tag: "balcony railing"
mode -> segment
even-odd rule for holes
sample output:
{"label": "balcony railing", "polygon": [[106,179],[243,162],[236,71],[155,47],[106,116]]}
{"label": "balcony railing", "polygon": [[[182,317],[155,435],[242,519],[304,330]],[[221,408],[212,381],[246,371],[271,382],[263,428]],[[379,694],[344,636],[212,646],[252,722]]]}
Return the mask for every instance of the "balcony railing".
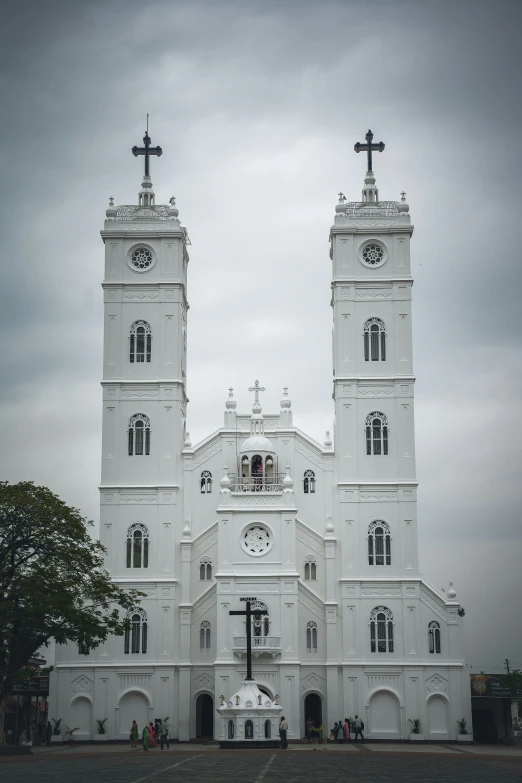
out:
{"label": "balcony railing", "polygon": [[[273,657],[281,652],[281,636],[252,636],[251,640],[252,656],[257,657],[263,654],[267,654]],[[243,636],[233,638],[233,651],[240,656],[246,655],[246,638]]]}
{"label": "balcony railing", "polygon": [[237,474],[229,474],[229,478],[231,482],[230,490],[233,492],[281,492],[283,489],[283,480],[286,474],[282,473],[276,473],[259,476],[250,476],[244,477]]}

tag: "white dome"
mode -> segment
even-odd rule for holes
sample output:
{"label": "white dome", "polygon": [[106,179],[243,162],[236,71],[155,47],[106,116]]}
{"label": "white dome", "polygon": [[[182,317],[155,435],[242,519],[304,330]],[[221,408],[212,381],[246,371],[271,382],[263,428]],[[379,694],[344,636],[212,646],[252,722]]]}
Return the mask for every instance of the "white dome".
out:
{"label": "white dome", "polygon": [[260,453],[264,452],[267,453],[274,453],[275,449],[269,440],[264,435],[252,435],[243,442],[240,449],[241,453],[249,452]]}

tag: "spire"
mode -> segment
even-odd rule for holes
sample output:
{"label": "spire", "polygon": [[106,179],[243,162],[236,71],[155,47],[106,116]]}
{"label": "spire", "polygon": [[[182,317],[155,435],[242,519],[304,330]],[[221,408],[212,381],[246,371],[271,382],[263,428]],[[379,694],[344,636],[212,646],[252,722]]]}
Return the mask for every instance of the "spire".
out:
{"label": "spire", "polygon": [[279,427],[282,428],[292,427],[292,420],[291,401],[288,396],[288,387],[283,387],[283,398],[280,402],[281,410],[280,409]]}
{"label": "spire", "polygon": [[162,148],[159,146],[151,147],[151,139],[148,133],[148,120],[149,116],[147,113],[147,126],[145,134],[143,138],[144,147],[133,146],[132,152],[135,157],[144,156],[144,175],[142,183],[142,188],[139,194],[139,206],[154,206],[155,194],[152,188],[152,181],[150,175],[150,156],[156,156],[158,157],[162,155]]}
{"label": "spire", "polygon": [[225,428],[234,429],[236,428],[237,418],[236,410],[237,406],[237,402],[233,398],[233,388],[229,387],[229,397],[225,403],[226,410],[224,416],[224,424]]}
{"label": "spire", "polygon": [[264,435],[264,419],[262,413],[262,408],[259,399],[259,393],[265,391],[264,387],[261,388],[257,379],[253,387],[249,387],[249,391],[255,393],[254,403],[252,407],[251,426],[251,435]]}
{"label": "spire", "polygon": [[355,153],[363,151],[367,151],[367,169],[365,181],[365,186],[362,192],[362,201],[368,203],[378,203],[379,199],[379,195],[378,190],[375,184],[375,177],[373,172],[372,153],[374,151],[383,152],[386,146],[382,141],[377,144],[372,144],[374,135],[370,129],[365,136],[366,144],[357,142],[354,146]]}

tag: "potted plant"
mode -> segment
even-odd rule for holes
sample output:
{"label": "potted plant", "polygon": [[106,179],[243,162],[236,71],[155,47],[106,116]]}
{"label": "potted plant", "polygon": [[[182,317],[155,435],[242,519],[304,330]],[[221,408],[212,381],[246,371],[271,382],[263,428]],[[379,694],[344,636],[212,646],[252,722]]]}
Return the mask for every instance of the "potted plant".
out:
{"label": "potted plant", "polygon": [[472,733],[470,734],[467,729],[467,720],[463,718],[457,721],[458,728],[457,739],[458,742],[469,742],[473,741]]}
{"label": "potted plant", "polygon": [[105,725],[108,719],[107,717],[103,719],[96,719],[96,732],[94,736],[94,741],[107,741],[108,737]]}
{"label": "potted plant", "polygon": [[74,732],[79,730],[79,727],[70,728],[66,725],[65,728],[64,734],[69,736],[68,737],[68,743],[70,744],[74,744],[72,736]]}
{"label": "potted plant", "polygon": [[51,719],[53,724],[52,729],[51,742],[62,742],[62,729],[61,727],[62,719]]}
{"label": "potted plant", "polygon": [[321,725],[322,726],[316,727],[315,726],[310,729],[310,733],[316,735],[315,737],[315,741],[320,744],[324,744],[326,741],[323,737],[323,731],[325,730],[325,726]]}
{"label": "potted plant", "polygon": [[418,718],[414,719],[409,719],[409,722],[413,725],[410,734],[410,741],[420,741],[424,740],[424,736],[421,729],[421,720]]}

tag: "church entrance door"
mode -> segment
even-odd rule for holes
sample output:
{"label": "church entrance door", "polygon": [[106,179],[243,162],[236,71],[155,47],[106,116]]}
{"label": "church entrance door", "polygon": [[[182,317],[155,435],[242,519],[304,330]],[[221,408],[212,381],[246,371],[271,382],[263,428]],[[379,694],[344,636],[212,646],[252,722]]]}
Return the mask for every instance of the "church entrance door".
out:
{"label": "church entrance door", "polygon": [[[312,693],[306,696],[304,702],[304,724],[305,730],[303,734],[304,737],[306,733],[306,721],[310,718],[317,729],[322,725],[322,699],[318,694]],[[315,734],[314,737],[317,737],[321,735]]]}
{"label": "church entrance door", "polygon": [[196,738],[213,738],[214,730],[214,715],[213,698],[207,694],[202,694],[197,698],[196,705]]}

